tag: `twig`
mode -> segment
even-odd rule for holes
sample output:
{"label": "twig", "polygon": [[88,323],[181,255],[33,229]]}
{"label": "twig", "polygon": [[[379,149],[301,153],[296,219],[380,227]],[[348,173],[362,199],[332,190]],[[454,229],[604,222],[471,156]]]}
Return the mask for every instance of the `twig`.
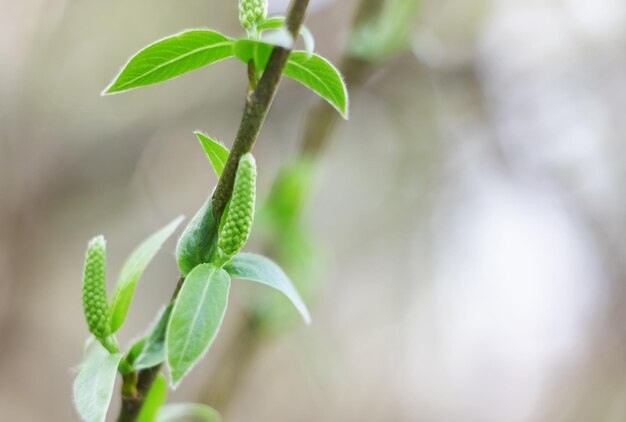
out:
{"label": "twig", "polygon": [[[244,111],[238,132],[223,172],[218,182],[213,198],[213,210],[216,221],[220,221],[224,209],[231,196],[237,167],[241,156],[251,151],[257,138],[275,94],[291,50],[278,47],[274,47],[267,66],[260,80],[253,91],[247,95]],[[131,422],[136,420],[142,408],[145,398],[161,368],[162,364],[125,375],[122,393],[122,403],[118,422]],[[304,19],[309,0],[291,0],[286,20],[287,28],[294,38],[298,34]],[[175,300],[184,280],[181,276],[172,297],[171,303]]]}
{"label": "twig", "polygon": [[[255,89],[247,96],[244,111],[237,135],[232,147],[222,175],[219,180],[212,200],[213,212],[216,222],[220,220],[226,205],[231,196],[238,164],[241,156],[251,151],[257,138],[275,94],[284,69],[290,54],[290,50],[280,47],[274,47],[266,68]],[[286,27],[294,39],[298,35],[308,4],[308,0],[292,0],[288,12],[286,20]]]}

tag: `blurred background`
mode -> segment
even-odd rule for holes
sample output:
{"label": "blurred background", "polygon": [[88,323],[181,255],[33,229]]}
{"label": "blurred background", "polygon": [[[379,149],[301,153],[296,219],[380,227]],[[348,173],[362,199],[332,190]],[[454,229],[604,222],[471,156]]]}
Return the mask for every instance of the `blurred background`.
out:
{"label": "blurred background", "polygon": [[[169,401],[205,401],[217,406],[228,421],[413,421],[440,422],[527,421],[626,421],[626,202],[624,198],[626,110],[626,3],[621,0],[383,0],[384,24],[351,29],[360,0],[312,0],[307,24],[316,36],[316,52],[337,62],[358,61],[359,78],[349,78],[351,118],[323,136],[325,147],[317,155],[311,191],[300,223],[308,245],[304,260],[288,263],[297,282],[306,277],[316,293],[307,295],[314,323],[305,327],[290,308],[284,317],[294,322],[271,332],[251,348],[240,328],[251,305],[274,294],[244,282],[236,282],[224,328],[205,360],[171,397]],[[124,259],[140,241],[179,214],[193,215],[217,180],[192,132],[200,128],[230,146],[240,120],[246,83],[245,67],[231,59],[160,85],[110,97],[98,95],[130,55],[152,41],[191,27],[211,27],[232,35],[240,34],[235,0],[163,0],[2,0],[0,7],[0,421],[78,421],[71,399],[71,385],[87,334],[80,293],[84,249],[90,237],[102,233],[108,240],[108,270],[110,291]],[[283,164],[297,155],[306,120],[319,99],[292,81],[284,80],[255,150],[260,169],[259,198],[266,198]],[[125,345],[142,333],[169,297],[178,277],[171,239],[143,276],[119,341]],[[261,251],[266,243],[263,217],[247,250]],[[379,51],[371,41],[398,30],[404,35]],[[231,384],[229,399],[215,404],[215,390]],[[283,13],[288,1],[270,0],[272,12]],[[115,418],[119,404],[115,393],[110,416]]]}

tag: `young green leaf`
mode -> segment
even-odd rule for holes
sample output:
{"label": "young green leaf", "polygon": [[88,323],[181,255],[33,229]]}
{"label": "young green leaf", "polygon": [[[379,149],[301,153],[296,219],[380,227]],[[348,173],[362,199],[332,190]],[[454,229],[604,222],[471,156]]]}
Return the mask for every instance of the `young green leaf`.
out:
{"label": "young green leaf", "polygon": [[229,155],[229,150],[225,146],[209,137],[209,136],[199,131],[194,132],[201,144],[218,178],[220,177]]}
{"label": "young green leaf", "polygon": [[311,321],[310,315],[305,305],[300,296],[289,279],[280,267],[268,258],[259,255],[248,253],[240,253],[233,258],[224,268],[231,277],[258,282],[265,285],[272,287],[282,293],[291,301],[307,324]]}
{"label": "young green leaf", "polygon": [[142,86],[153,84],[174,78],[180,75],[204,66],[227,58],[233,55],[232,47],[233,41],[229,38],[217,32],[203,29],[185,31],[158,41],[143,49],[133,56],[107,88],[103,91],[103,95],[125,91]]}
{"label": "young green leaf", "polygon": [[105,420],[108,407],[111,399],[118,367],[120,361],[122,357],[122,353],[111,354],[97,344],[89,353],[81,366],[74,383],[73,389],[75,404],[78,412],[82,420],[86,422],[101,422]]}
{"label": "young green leaf", "polygon": [[[327,101],[340,112],[343,117],[347,119],[349,102],[347,89],[340,73],[329,61],[316,54],[311,55],[311,51],[295,51],[291,53],[283,74],[301,83],[315,92]],[[258,71],[265,69],[274,46],[266,42],[249,39],[237,39],[234,44],[233,50],[236,57],[246,64],[253,59]],[[305,40],[308,44],[307,49],[313,49],[312,38],[305,36]]]}
{"label": "young green leaf", "polygon": [[176,403],[163,406],[158,415],[156,422],[164,422],[185,421],[190,419],[197,420],[204,422],[219,422],[222,420],[218,412],[214,409],[208,406],[202,404],[188,403]]}
{"label": "young green leaf", "polygon": [[209,195],[205,203],[196,214],[185,229],[178,242],[176,252],[176,256],[179,268],[185,276],[197,266],[204,263],[208,263],[216,250],[217,250],[218,230],[219,225],[215,221],[212,210],[212,195]]}
{"label": "young green leaf", "polygon": [[284,72],[285,76],[289,77],[296,80],[311,89],[327,101],[340,112],[346,120],[348,116],[348,95],[346,87],[340,73],[330,62],[318,55],[312,55],[309,59],[306,52],[298,51],[294,51],[290,56]]}
{"label": "young green leaf", "polygon": [[170,372],[171,384],[175,388],[181,380],[204,355],[217,335],[225,313],[228,299],[230,284],[230,277],[225,271],[210,264],[202,264],[193,269],[187,277],[175,302],[166,332],[166,344],[167,364]]}
{"label": "young green leaf", "polygon": [[245,64],[248,64],[252,59],[254,62],[257,70],[260,71],[264,70],[268,62],[274,46],[272,44],[250,39],[239,39],[234,42],[233,51],[234,55]]}
{"label": "young green leaf", "polygon": [[142,242],[131,254],[123,266],[120,274],[110,307],[111,321],[111,332],[116,332],[122,325],[126,317],[135,289],[138,280],[142,273],[166,240],[171,236],[183,219],[183,216],[177,218]]}
{"label": "young green leaf", "polygon": [[165,334],[173,306],[171,303],[163,311],[157,322],[148,336],[138,341],[131,349],[128,359],[133,368],[139,370],[153,367],[165,361]]}
{"label": "young green leaf", "polygon": [[278,15],[280,16],[273,16],[266,19],[257,25],[257,29],[260,30],[277,29],[283,26],[286,20],[285,16]]}
{"label": "young green leaf", "polygon": [[137,419],[137,422],[156,422],[159,412],[166,400],[167,394],[167,383],[165,378],[160,372],[156,377],[145,399],[142,407]]}

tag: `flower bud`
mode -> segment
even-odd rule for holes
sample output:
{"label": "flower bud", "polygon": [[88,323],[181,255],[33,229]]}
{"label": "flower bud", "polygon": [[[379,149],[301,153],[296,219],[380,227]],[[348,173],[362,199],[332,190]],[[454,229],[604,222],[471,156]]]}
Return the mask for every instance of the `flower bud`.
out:
{"label": "flower bud", "polygon": [[246,31],[253,32],[256,30],[256,26],[264,20],[267,16],[267,0],[239,0],[239,19],[242,26]]}
{"label": "flower bud", "polygon": [[83,301],[84,312],[90,332],[101,341],[105,341],[111,333],[109,312],[106,294],[106,275],[105,266],[106,257],[105,240],[101,235],[91,240],[88,246],[85,262],[83,282],[83,293],[82,297]]}
{"label": "flower bud", "polygon": [[218,245],[222,259],[228,261],[241,250],[247,241],[251,230],[254,215],[256,180],[256,165],[252,154],[248,153],[241,157],[235,179],[230,206],[224,225],[220,231],[219,236]]}

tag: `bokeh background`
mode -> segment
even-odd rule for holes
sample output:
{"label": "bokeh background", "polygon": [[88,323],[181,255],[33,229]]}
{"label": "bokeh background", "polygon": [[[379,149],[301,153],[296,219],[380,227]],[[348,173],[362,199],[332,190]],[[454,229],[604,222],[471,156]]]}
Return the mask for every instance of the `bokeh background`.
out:
{"label": "bokeh background", "polygon": [[[406,41],[398,51],[371,65],[362,82],[352,87],[351,119],[336,126],[316,167],[314,187],[303,221],[310,235],[317,293],[308,299],[315,320],[310,327],[297,323],[256,345],[224,413],[227,421],[424,421],[428,422],[539,421],[626,421],[626,202],[624,198],[626,105],[626,2],[619,0],[421,0],[410,19]],[[110,97],[98,96],[129,55],[151,41],[190,27],[212,27],[232,35],[239,33],[235,1],[201,0],[1,0],[0,5],[0,421],[77,421],[71,399],[71,384],[87,333],[82,314],[80,292],[83,252],[89,238],[102,232],[107,238],[110,289],[126,256],[142,239],[179,214],[194,215],[216,180],[192,131],[201,128],[230,146],[239,122],[246,82],[245,68],[232,59],[160,85]],[[255,150],[260,169],[259,196],[265,197],[281,165],[296,152],[307,112],[318,103],[316,97],[292,81],[284,81]],[[238,358],[239,324],[249,303],[267,292],[244,282],[236,283],[223,330],[206,359],[169,400],[205,401],[215,373]],[[125,345],[142,332],[171,293],[177,277],[172,238],[144,275],[119,340]],[[312,0],[307,24],[316,35],[317,52],[338,62],[343,57],[358,0]],[[273,11],[284,11],[287,1],[270,0]],[[247,248],[257,251],[263,242],[256,236]],[[118,412],[115,397],[110,417]]]}

